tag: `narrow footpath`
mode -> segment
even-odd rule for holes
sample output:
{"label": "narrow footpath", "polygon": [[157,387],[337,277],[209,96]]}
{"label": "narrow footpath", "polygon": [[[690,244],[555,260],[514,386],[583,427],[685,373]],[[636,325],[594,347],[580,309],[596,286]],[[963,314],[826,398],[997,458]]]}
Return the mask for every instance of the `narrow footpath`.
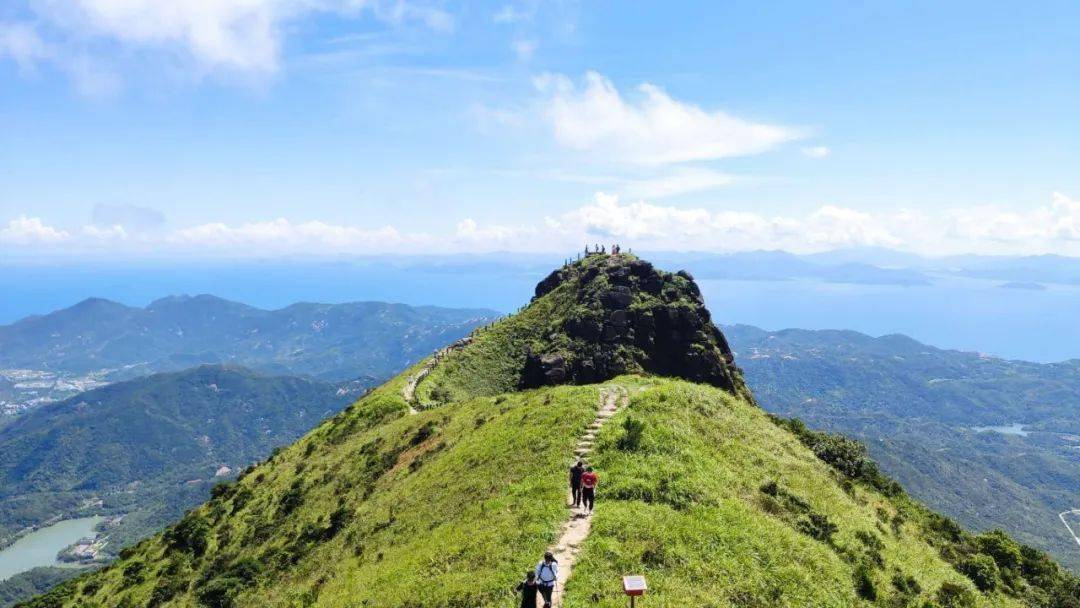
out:
{"label": "narrow footpath", "polygon": [[473,340],[468,336],[434,352],[431,358],[412,376],[408,378],[402,390],[402,397],[409,406],[409,414],[413,415],[419,412],[416,408],[419,403],[416,395],[416,391],[419,384],[447,355],[456,350],[462,349]]}
{"label": "narrow footpath", "polygon": [[[578,554],[591,529],[592,512],[572,510],[570,518],[564,525],[560,537],[554,546],[549,548],[558,563],[558,577],[552,598],[552,608],[560,608],[566,583],[571,575]],[[629,395],[624,387],[610,386],[601,389],[599,408],[596,417],[580,440],[575,450],[575,456],[579,459],[586,461],[593,448],[598,432],[607,421],[627,405],[629,401]],[[568,492],[568,505],[572,505],[572,498]]]}

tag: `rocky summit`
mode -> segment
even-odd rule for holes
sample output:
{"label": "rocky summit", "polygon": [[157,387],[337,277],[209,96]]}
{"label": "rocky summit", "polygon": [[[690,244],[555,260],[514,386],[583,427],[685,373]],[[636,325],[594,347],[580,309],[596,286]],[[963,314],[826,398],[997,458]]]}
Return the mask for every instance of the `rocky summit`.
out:
{"label": "rocky summit", "polygon": [[599,382],[627,373],[646,373],[678,377],[715,386],[737,394],[746,392],[727,340],[712,320],[697,285],[690,274],[684,271],[672,273],[659,270],[648,262],[627,254],[614,255],[592,254],[556,270],[537,285],[534,300],[550,296],[559,298],[566,313],[549,323],[547,339],[535,344],[527,355],[521,381],[522,388],[562,384],[586,384]]}

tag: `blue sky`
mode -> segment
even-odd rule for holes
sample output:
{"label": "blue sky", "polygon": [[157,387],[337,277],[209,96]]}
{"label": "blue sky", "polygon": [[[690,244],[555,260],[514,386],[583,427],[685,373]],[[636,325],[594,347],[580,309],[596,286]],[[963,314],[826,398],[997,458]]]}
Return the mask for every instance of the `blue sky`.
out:
{"label": "blue sky", "polygon": [[387,251],[560,251],[598,240],[618,240],[644,248],[723,251],[768,248],[809,251],[858,246],[883,246],[925,253],[1080,254],[1080,78],[1080,9],[1069,3],[831,3],[458,3],[362,0],[240,0],[157,2],[150,0],[14,0],[0,8],[0,249],[10,256],[158,255],[166,257],[369,253]]}

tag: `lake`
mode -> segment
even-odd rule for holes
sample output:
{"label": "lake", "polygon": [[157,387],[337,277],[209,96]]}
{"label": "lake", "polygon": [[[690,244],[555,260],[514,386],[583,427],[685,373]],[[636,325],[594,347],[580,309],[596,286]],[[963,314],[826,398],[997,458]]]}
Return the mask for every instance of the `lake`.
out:
{"label": "lake", "polygon": [[0,582],[16,574],[41,566],[65,565],[57,561],[56,556],[64,548],[85,537],[94,536],[94,526],[101,521],[102,517],[89,517],[62,521],[56,524],[38,530],[20,539],[10,546],[0,551]]}

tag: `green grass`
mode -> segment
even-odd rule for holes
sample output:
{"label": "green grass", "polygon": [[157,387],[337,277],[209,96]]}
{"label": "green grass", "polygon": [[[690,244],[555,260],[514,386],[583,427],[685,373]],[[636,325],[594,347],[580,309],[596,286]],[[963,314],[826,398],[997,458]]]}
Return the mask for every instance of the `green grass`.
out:
{"label": "green grass", "polygon": [[558,306],[557,295],[538,300],[518,314],[503,319],[472,334],[473,342],[464,350],[453,352],[418,385],[417,396],[420,403],[446,403],[482,396],[491,396],[517,390],[521,372],[529,348],[542,341],[545,327],[554,322]]}
{"label": "green grass", "polygon": [[[892,500],[865,486],[847,484],[791,434],[771,423],[763,411],[716,389],[677,381],[624,379],[631,388],[631,405],[603,428],[593,460],[602,477],[593,529],[568,586],[566,606],[625,606],[619,580],[623,574],[645,574],[651,587],[646,606],[845,606],[872,604],[860,598],[854,582],[859,564],[866,564],[878,605],[918,605],[932,598],[945,581],[975,589],[923,539],[915,524],[904,524],[894,531],[889,523],[897,510]],[[798,527],[809,513],[823,515],[838,528],[829,543],[813,538]],[[645,423],[645,432],[637,450],[619,449],[622,421],[629,417]],[[761,487],[774,481],[781,493],[805,502],[805,513],[767,495]],[[891,582],[894,575],[914,579],[923,593],[903,595]],[[1016,600],[999,594],[979,597],[978,606],[1020,605]],[[881,561],[870,557],[867,542],[875,546]]]}
{"label": "green grass", "polygon": [[[406,372],[228,486],[170,530],[133,548],[107,570],[65,584],[35,606],[125,607],[370,606],[405,608],[456,608],[513,605],[513,584],[555,540],[565,517],[565,471],[573,446],[595,414],[600,386],[559,387],[465,400],[409,417],[399,392]],[[631,404],[602,428],[592,460],[602,477],[593,527],[567,589],[566,607],[626,605],[619,586],[623,574],[644,574],[651,583],[647,606],[933,606],[939,589],[951,584],[975,601],[970,606],[1023,606],[1003,588],[983,595],[942,556],[954,548],[928,529],[929,513],[902,493],[888,498],[866,483],[853,482],[821,460],[797,437],[756,407],[721,390],[682,381],[627,376],[615,381],[629,390]],[[638,441],[625,439],[630,418],[644,427]],[[815,537],[814,518],[836,526],[830,535]]]}
{"label": "green grass", "polygon": [[[465,606],[502,605],[509,601],[512,585],[554,539],[565,515],[563,474],[576,439],[594,416],[598,395],[597,387],[567,387],[472,400],[407,417],[400,395],[401,379],[388,384],[217,494],[217,498],[188,515],[176,530],[142,543],[106,571],[79,581],[69,606],[150,606],[156,590],[174,589],[167,606]],[[207,548],[201,554],[170,546],[169,538],[203,538]],[[213,589],[224,589],[225,601],[206,596]],[[132,576],[131,564],[143,564],[141,576]],[[190,534],[204,523],[205,534]],[[284,514],[285,503],[296,506]]]}

